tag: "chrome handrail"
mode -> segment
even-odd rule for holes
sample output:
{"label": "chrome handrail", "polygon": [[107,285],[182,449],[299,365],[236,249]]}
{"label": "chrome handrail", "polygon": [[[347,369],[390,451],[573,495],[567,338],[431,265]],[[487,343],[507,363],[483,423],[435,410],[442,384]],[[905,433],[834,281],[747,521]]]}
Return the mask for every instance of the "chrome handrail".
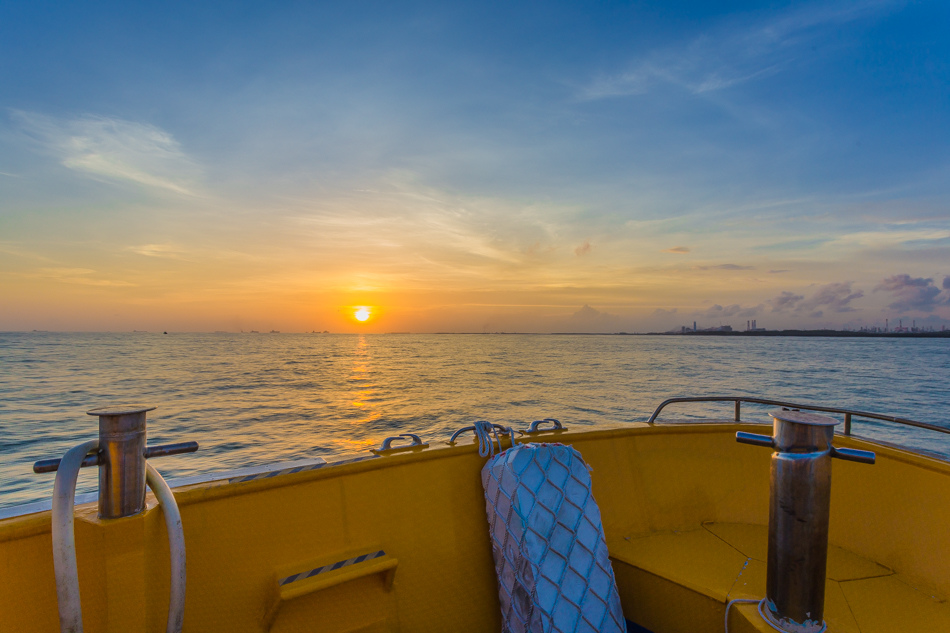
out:
{"label": "chrome handrail", "polygon": [[[430,445],[423,441],[419,435],[412,433],[404,433],[397,436],[386,437],[379,449],[370,449],[371,452],[378,455],[383,453],[401,451],[419,448],[426,448]],[[409,444],[405,444],[394,446],[391,444],[395,441],[405,440],[404,439],[412,440]]]}
{"label": "chrome handrail", "polygon": [[842,414],[845,416],[844,423],[844,435],[851,436],[852,417],[858,417],[886,421],[943,433],[950,434],[950,429],[935,425],[898,417],[872,413],[851,409],[801,404],[769,399],[734,396],[702,396],[698,397],[678,397],[665,400],[655,410],[648,421],[652,426],[663,409],[670,404],[686,402],[735,402],[735,408],[734,420],[740,423],[740,413],[741,403],[759,404],[786,407],[786,408]]}
{"label": "chrome handrail", "polygon": [[[517,432],[522,435],[524,432],[496,423],[492,423],[492,427],[497,431],[511,436],[512,440],[514,439],[514,433]],[[463,433],[470,431],[475,431],[476,427],[473,425],[469,426],[463,427],[453,433],[447,444],[453,445],[456,443],[456,439]]]}
{"label": "chrome handrail", "polygon": [[[546,432],[561,431],[569,430],[563,426],[559,420],[551,418],[546,418],[541,420],[535,420],[531,422],[528,429],[520,432],[523,434],[534,434]],[[552,423],[552,429],[540,429],[540,424]]]}

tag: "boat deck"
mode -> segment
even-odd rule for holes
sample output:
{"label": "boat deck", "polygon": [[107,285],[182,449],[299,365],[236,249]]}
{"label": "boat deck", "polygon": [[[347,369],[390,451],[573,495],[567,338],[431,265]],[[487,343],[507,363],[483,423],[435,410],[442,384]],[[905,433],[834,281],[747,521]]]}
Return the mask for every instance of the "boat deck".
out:
{"label": "boat deck", "polygon": [[[626,536],[608,543],[627,617],[649,630],[669,630],[671,615],[675,614],[678,620],[673,626],[680,630],[713,631],[722,628],[726,603],[738,599],[761,599],[765,594],[768,526],[755,524],[708,522],[691,529]],[[825,593],[825,620],[831,633],[882,633],[901,630],[932,631],[950,631],[950,603],[920,588],[887,567],[831,543],[828,553],[828,568]],[[755,604],[735,604],[730,612],[730,630],[772,632],[772,628],[761,621]],[[681,610],[669,608],[680,604]]]}

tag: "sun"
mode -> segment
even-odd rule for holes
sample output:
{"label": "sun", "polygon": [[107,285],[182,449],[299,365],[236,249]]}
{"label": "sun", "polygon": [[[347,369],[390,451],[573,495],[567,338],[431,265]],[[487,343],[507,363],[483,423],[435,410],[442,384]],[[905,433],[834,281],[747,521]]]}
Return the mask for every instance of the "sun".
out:
{"label": "sun", "polygon": [[368,308],[364,307],[360,307],[355,311],[354,316],[358,321],[363,322],[367,321],[370,317],[371,314]]}

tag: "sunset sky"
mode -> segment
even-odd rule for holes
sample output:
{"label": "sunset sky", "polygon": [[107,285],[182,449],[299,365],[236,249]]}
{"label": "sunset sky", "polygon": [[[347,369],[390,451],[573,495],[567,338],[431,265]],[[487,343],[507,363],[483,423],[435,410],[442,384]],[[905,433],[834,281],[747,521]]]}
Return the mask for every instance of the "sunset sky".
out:
{"label": "sunset sky", "polygon": [[349,331],[662,331],[689,324],[800,328],[882,326],[886,318],[939,328],[950,320],[950,2],[733,2],[723,11],[706,2],[493,3],[311,2],[69,3],[7,0],[0,5],[0,330]]}

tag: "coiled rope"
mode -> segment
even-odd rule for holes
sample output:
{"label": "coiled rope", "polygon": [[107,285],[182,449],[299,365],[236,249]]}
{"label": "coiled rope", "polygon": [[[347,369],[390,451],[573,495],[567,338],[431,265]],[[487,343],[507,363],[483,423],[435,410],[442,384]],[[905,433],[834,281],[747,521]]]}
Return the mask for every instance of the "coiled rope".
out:
{"label": "coiled rope", "polygon": [[[728,602],[725,609],[724,628],[725,633],[729,633],[729,611],[734,604],[740,603],[758,603],[758,612],[763,621],[772,628],[780,633],[788,633],[774,623],[771,618],[766,615],[765,609],[767,598],[761,599],[735,599]],[[827,623],[822,622],[822,627],[815,633],[826,633],[827,629]]]}
{"label": "coiled rope", "polygon": [[479,443],[479,455],[482,457],[489,457],[495,454],[495,441],[498,445],[498,451],[501,452],[501,441],[498,435],[497,430],[493,424],[484,420],[474,422],[474,431]]}
{"label": "coiled rope", "polygon": [[483,420],[475,422],[472,427],[466,427],[457,432],[453,436],[453,440],[459,433],[473,429],[479,444],[479,455],[482,457],[489,457],[495,454],[495,446],[497,443],[497,449],[499,453],[503,451],[501,437],[498,432],[500,431],[502,435],[508,435],[512,447],[515,447],[515,431],[512,426],[506,427],[499,424],[494,424]]}

